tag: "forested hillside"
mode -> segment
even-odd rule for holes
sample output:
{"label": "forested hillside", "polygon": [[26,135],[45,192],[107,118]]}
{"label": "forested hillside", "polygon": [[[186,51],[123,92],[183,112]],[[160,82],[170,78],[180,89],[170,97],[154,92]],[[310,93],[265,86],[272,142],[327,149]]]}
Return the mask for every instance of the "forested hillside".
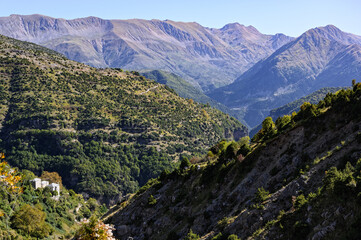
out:
{"label": "forested hillside", "polygon": [[176,165],[180,155],[193,156],[204,153],[206,149],[223,138],[238,139],[248,132],[236,119],[206,105],[181,98],[170,88],[147,79],[136,73],[124,72],[120,69],[97,69],[72,61],[50,50],[28,43],[0,36],[0,106],[1,140],[0,147],[7,153],[9,163],[22,169],[29,169],[38,174],[45,170],[58,172],[63,178],[65,185],[78,191],[107,201],[116,196],[134,191],[152,177],[156,177],[165,169],[172,170]]}
{"label": "forested hillside", "polygon": [[206,95],[199,89],[198,89],[191,84],[175,74],[159,70],[144,70],[139,72],[147,78],[153,80],[157,81],[159,83],[164,84],[175,90],[179,95],[184,98],[188,98],[200,103],[209,104],[210,106],[218,109],[225,113],[238,119],[241,119],[241,116],[238,111],[233,111],[224,105],[212,99]]}
{"label": "forested hillside", "polygon": [[[71,239],[75,233],[80,231],[82,218],[91,218],[98,222],[97,218],[107,211],[106,205],[100,206],[95,199],[90,198],[86,202],[81,194],[77,194],[72,190],[68,190],[61,185],[60,193],[47,187],[43,188],[41,187],[36,189],[30,181],[36,177],[31,171],[25,170],[20,171],[12,167],[1,158],[0,167],[0,239],[5,240],[19,239],[20,240],[51,239]],[[61,177],[55,172],[43,172],[41,179],[55,183],[61,184]]]}
{"label": "forested hillside", "polygon": [[341,90],[334,94],[330,93],[318,104],[304,103],[299,112],[281,117],[274,123],[270,117],[263,121],[262,128],[252,140],[251,145],[245,138],[237,142],[222,141],[212,147],[202,161],[192,164],[184,159],[179,169],[152,180],[135,195],[118,206],[108,218],[108,222],[115,224],[116,232],[119,239],[182,239],[228,239],[360,239],[359,223],[361,218],[360,200],[361,186],[360,177],[361,161],[361,83],[353,82],[353,89]]}

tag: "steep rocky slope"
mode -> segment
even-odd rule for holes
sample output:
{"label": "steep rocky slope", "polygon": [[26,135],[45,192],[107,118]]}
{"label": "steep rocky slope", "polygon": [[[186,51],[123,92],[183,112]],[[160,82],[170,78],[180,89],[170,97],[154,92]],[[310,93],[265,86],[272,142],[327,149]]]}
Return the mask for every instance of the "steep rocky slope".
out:
{"label": "steep rocky slope", "polygon": [[204,104],[200,104],[180,97],[170,88],[147,79],[136,72],[124,72],[120,69],[97,69],[67,59],[54,51],[32,44],[0,36],[0,115],[1,137],[0,148],[6,152],[9,162],[18,167],[31,170],[38,174],[45,170],[59,172],[63,178],[66,185],[80,192],[105,200],[136,190],[139,185],[143,185],[149,178],[157,176],[165,169],[169,170],[175,167],[180,156],[201,154],[205,149],[223,138],[239,138],[247,134],[246,128],[234,118]]}
{"label": "steep rocky slope", "polygon": [[190,23],[154,20],[147,21],[138,19],[128,20],[108,20],[92,17],[70,20],[58,19],[40,15],[13,15],[0,18],[0,34],[18,39],[37,43],[62,53],[71,59],[97,67],[119,67],[132,70],[157,69],[173,72],[205,90],[231,83],[234,79],[261,59],[268,56],[284,44],[293,39],[280,34],[274,36],[261,34],[253,27],[246,27],[239,24],[230,24],[221,29],[208,29],[196,23]]}
{"label": "steep rocky slope", "polygon": [[265,116],[267,116],[270,110],[281,106],[296,99],[311,93],[323,87],[339,87],[346,86],[353,79],[359,79],[361,70],[361,37],[351,34],[343,32],[330,24],[329,26],[312,29],[306,32],[296,39],[285,45],[279,49],[268,58],[256,64],[233,83],[227,86],[214,90],[209,96],[231,108],[242,111],[246,122],[252,127],[260,123]]}
{"label": "steep rocky slope", "polygon": [[212,148],[205,159],[209,164],[198,163],[188,168],[184,168],[169,174],[163,174],[158,179],[148,183],[148,189],[145,188],[132,198],[116,206],[107,217],[109,222],[116,224],[117,236],[121,239],[176,239],[182,239],[191,231],[200,236],[191,239],[225,239],[233,233],[242,239],[359,239],[358,223],[361,216],[360,197],[361,141],[361,115],[359,111],[361,104],[361,83],[352,90],[343,91],[327,97],[317,105],[305,105],[299,113],[286,121],[286,126],[276,122],[276,126],[265,125],[260,139],[246,157],[242,156],[234,143],[227,145],[223,142]]}

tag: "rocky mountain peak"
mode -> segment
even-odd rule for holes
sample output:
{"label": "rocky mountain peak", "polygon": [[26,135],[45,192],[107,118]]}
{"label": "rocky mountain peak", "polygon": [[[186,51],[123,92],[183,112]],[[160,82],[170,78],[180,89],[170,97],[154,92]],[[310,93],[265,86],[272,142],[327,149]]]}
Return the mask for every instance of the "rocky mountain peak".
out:
{"label": "rocky mountain peak", "polygon": [[219,30],[223,31],[230,30],[235,30],[251,32],[261,34],[256,28],[250,25],[248,26],[246,26],[237,22],[233,23],[231,23],[227,24]]}
{"label": "rocky mountain peak", "polygon": [[[306,95],[323,87],[339,87],[346,86],[351,79],[357,78],[360,74],[360,57],[361,51],[358,49],[360,36],[355,35],[343,32],[332,25],[324,27],[310,29],[299,37],[281,47],[270,56],[264,60],[259,62],[242,75],[230,85],[215,90],[209,95],[229,107],[235,109],[246,109],[245,120],[252,128],[255,122],[260,122],[268,114],[270,109],[279,107],[299,97]],[[264,101],[268,101],[267,105]],[[264,107],[260,107],[262,103]]]}
{"label": "rocky mountain peak", "polygon": [[349,33],[341,31],[341,30],[333,25],[326,25],[328,26],[314,28],[307,31],[305,34],[311,36],[318,36],[332,41],[336,41],[346,45],[355,44],[361,45],[361,36],[359,36]]}

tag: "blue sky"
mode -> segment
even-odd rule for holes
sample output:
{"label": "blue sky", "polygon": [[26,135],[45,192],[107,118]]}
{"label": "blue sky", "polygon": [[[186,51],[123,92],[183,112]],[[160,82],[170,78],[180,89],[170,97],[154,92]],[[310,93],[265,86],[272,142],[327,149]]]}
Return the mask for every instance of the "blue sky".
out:
{"label": "blue sky", "polygon": [[234,22],[238,22],[245,25],[252,25],[263,33],[273,34],[281,32],[291,36],[297,36],[310,28],[332,24],[344,31],[356,34],[361,36],[361,0],[172,0],[68,0],[0,0],[1,5],[0,10],[0,16],[8,16],[11,14],[41,14],[59,18],[71,19],[90,16],[95,16],[107,19],[130,19],[134,18],[149,19],[169,19],[177,21],[197,22],[204,26],[219,28],[228,23]]}

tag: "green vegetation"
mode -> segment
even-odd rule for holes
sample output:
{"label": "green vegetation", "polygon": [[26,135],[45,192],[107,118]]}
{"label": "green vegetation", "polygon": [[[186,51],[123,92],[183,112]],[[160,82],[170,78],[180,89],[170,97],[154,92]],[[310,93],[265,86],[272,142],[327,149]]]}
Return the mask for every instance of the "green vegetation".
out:
{"label": "green vegetation", "polygon": [[113,235],[112,230],[115,230],[112,226],[108,224],[104,224],[102,221],[97,219],[97,218],[93,216],[88,220],[83,220],[81,226],[77,231],[75,235],[75,239],[80,240],[114,240],[116,239],[112,237]]}
{"label": "green vegetation", "polygon": [[150,206],[155,205],[157,201],[154,197],[155,196],[151,195],[150,196],[148,199],[148,203]]}
{"label": "green vegetation", "polygon": [[334,93],[342,89],[346,89],[348,88],[336,87],[327,87],[318,90],[306,96],[294,101],[287,104],[281,107],[274,109],[270,111],[270,116],[274,119],[276,119],[284,115],[290,115],[294,112],[298,112],[300,108],[303,103],[308,102],[312,104],[316,104],[325,98],[325,96],[329,93]]}
{"label": "green vegetation", "polygon": [[45,212],[38,208],[30,205],[29,204],[25,204],[15,213],[12,220],[12,224],[13,228],[17,229],[21,233],[22,233],[26,236],[32,236],[38,238],[44,238],[49,236],[51,230],[49,224],[48,226],[45,222],[46,215]]}
{"label": "green vegetation", "polygon": [[351,115],[351,118],[357,118],[360,114],[358,110],[361,106],[360,100],[361,90],[361,83],[355,83],[352,89],[345,89],[343,88],[335,93],[327,93],[324,99],[318,102],[318,104],[313,104],[309,102],[304,102],[300,107],[300,111],[297,112],[293,112],[291,116],[287,115],[280,117],[276,120],[276,124],[274,124],[271,117],[267,117],[262,124],[262,128],[258,132],[252,139],[253,142],[260,142],[265,141],[274,137],[285,131],[286,129],[294,127],[306,121],[310,124],[316,117],[321,115],[325,112],[330,109],[339,113],[343,113],[347,116]]}
{"label": "green vegetation", "polygon": [[222,234],[223,233],[218,233],[214,238],[213,236],[212,240],[240,240],[240,238],[238,238],[238,236],[234,234],[232,234],[227,237]]}
{"label": "green vegetation", "polygon": [[231,235],[229,235],[227,239],[228,240],[240,240],[237,235],[233,234]]}
{"label": "green vegetation", "polygon": [[199,240],[200,238],[200,236],[195,233],[194,234],[191,228],[189,232],[187,235],[183,240]]}
{"label": "green vegetation", "polygon": [[250,206],[252,207],[250,208],[264,210],[264,204],[263,204],[270,196],[269,191],[267,191],[262,187],[260,188],[258,188],[253,201],[254,201],[254,204]]}
{"label": "green vegetation", "polygon": [[[266,140],[273,137],[277,132],[277,130],[276,126],[271,117],[266,117],[264,121],[262,123],[262,127],[260,131],[256,134],[252,140],[255,141],[262,139]],[[280,123],[278,125],[283,127],[283,128],[288,125],[282,120],[277,121],[282,123]]]}
{"label": "green vegetation", "polygon": [[[287,123],[291,121],[291,119],[289,119],[293,113],[295,113],[299,111],[302,104],[306,102],[308,102],[312,104],[317,104],[322,100],[323,100],[328,93],[335,93],[340,90],[343,89],[348,89],[344,87],[327,87],[318,90],[306,96],[275,109],[271,110],[269,114],[272,119],[277,119],[275,123],[276,123],[278,129],[283,129]],[[252,129],[250,132],[250,136],[252,137],[262,128],[262,124],[260,124]],[[280,119],[278,123],[277,122],[278,119]]]}
{"label": "green vegetation", "polygon": [[117,195],[134,192],[151,178],[157,177],[163,170],[172,170],[178,167],[178,160],[183,156],[195,156],[205,153],[205,150],[223,138],[231,139],[235,136],[242,136],[246,129],[236,119],[206,105],[193,102],[181,98],[170,88],[144,78],[137,73],[124,72],[119,69],[96,69],[66,59],[62,56],[40,47],[0,36],[0,120],[2,131],[0,145],[6,153],[11,164],[22,169],[28,169],[41,176],[43,171],[58,172],[62,178],[64,185],[110,203]]}
{"label": "green vegetation", "polygon": [[[155,239],[165,236],[178,238],[185,237],[187,231],[192,227],[197,227],[197,233],[204,238],[210,238],[223,240],[233,233],[245,239],[305,239],[326,236],[325,239],[360,239],[358,228],[361,217],[360,198],[361,174],[361,161],[354,160],[360,157],[359,143],[361,143],[360,123],[361,117],[361,83],[354,83],[353,89],[342,90],[334,94],[329,94],[317,104],[304,103],[299,112],[277,119],[274,123],[271,118],[265,119],[261,133],[256,141],[249,143],[249,138],[243,138],[238,141],[222,140],[209,149],[208,153],[201,158],[190,160],[190,167],[181,168],[169,173],[164,172],[159,178],[150,182],[146,191],[132,199],[129,206],[113,216],[114,221],[126,218],[136,210],[142,212],[137,206],[146,206],[150,195],[157,196],[158,204],[148,209],[152,211],[150,216],[138,213],[139,222],[121,221],[138,229],[137,225],[146,222],[151,229],[159,229],[158,233],[152,232]],[[159,227],[156,221],[165,223],[166,227]],[[139,228],[143,235],[147,233]],[[262,185],[266,187],[255,188]]]}
{"label": "green vegetation", "polygon": [[[347,224],[345,224],[344,216],[339,213],[333,214],[326,221],[334,222],[337,226],[328,237],[335,239],[358,239],[361,237],[358,224],[361,217],[360,201],[361,191],[361,158],[355,164],[348,162],[340,169],[332,166],[325,174],[323,181],[323,186],[319,188],[315,193],[310,192],[306,198],[302,193],[295,199],[294,204],[295,211],[284,214],[277,220],[280,224],[273,227],[284,234],[282,239],[287,239],[292,236],[296,239],[306,239],[312,231],[312,227],[325,221],[322,215],[329,211],[338,211],[342,208],[345,213],[353,213],[347,216]],[[313,216],[312,223],[305,221],[305,214]]]}
{"label": "green vegetation", "polygon": [[269,192],[267,191],[262,187],[260,188],[258,188],[256,193],[255,196],[255,200],[257,203],[261,203],[265,201],[269,198]]}
{"label": "green vegetation", "polygon": [[49,188],[42,188],[34,189],[32,184],[28,181],[36,177],[33,173],[27,170],[19,171],[15,168],[11,168],[6,162],[0,162],[0,175],[5,177],[0,179],[0,239],[43,239],[49,237],[56,239],[65,238],[70,239],[80,226],[75,222],[88,217],[98,218],[108,210],[105,206],[100,206],[95,199],[89,199],[86,202],[80,194],[76,194],[73,190],[69,190],[62,188],[58,199],[54,198],[58,192],[51,192]]}
{"label": "green vegetation", "polygon": [[225,113],[229,114],[229,115],[241,120],[241,115],[238,111],[234,111],[230,109],[224,105],[214,100],[206,95],[200,90],[195,87],[191,84],[175,74],[159,70],[151,70],[149,71],[141,71],[140,73],[147,78],[157,81],[159,83],[166,85],[175,90],[181,97],[190,99],[190,100],[205,104],[209,104],[210,106],[218,109]]}
{"label": "green vegetation", "polygon": [[181,161],[181,163],[179,169],[182,170],[188,169],[191,165],[191,164],[188,158],[187,157],[183,157]]}

